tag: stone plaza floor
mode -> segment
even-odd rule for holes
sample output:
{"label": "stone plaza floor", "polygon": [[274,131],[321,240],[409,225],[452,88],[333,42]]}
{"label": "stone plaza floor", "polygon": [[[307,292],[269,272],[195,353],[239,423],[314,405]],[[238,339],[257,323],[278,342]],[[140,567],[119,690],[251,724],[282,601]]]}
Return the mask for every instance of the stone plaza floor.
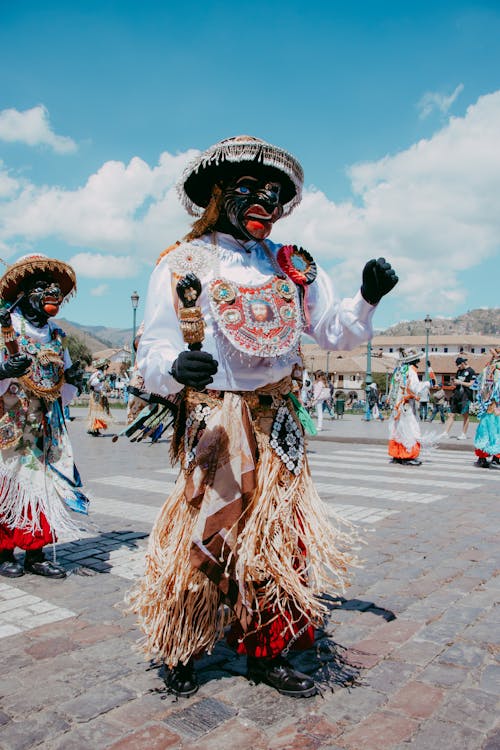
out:
{"label": "stone plaza floor", "polygon": [[[343,420],[325,420],[325,431],[309,442],[309,460],[315,481],[333,519],[338,517],[355,525],[361,538],[356,552],[362,566],[354,570],[352,586],[345,593],[325,598],[331,612],[313,650],[292,657],[298,668],[316,675],[323,689],[317,697],[304,700],[287,699],[264,685],[253,686],[245,677],[245,661],[223,643],[196,664],[202,687],[192,699],[176,699],[166,693],[160,672],[145,661],[136,644],[140,636],[132,616],[125,614],[124,597],[143,568],[148,532],[178,472],[168,462],[168,442],[132,444],[122,439],[113,445],[109,434],[95,439],[86,434],[83,413],[77,410],[70,428],[77,462],[92,499],[89,518],[81,518],[82,539],[57,545],[57,557],[70,573],[65,581],[47,580],[29,574],[17,579],[0,578],[0,750],[143,750],[181,749],[226,750],[493,750],[500,748],[499,696],[500,686],[500,565],[498,540],[500,524],[500,470],[475,468],[471,432],[468,441],[450,440],[425,454],[422,467],[391,466],[386,453],[386,423],[368,423],[347,414]],[[424,429],[441,431],[436,423]],[[124,412],[115,411],[119,423]]]}

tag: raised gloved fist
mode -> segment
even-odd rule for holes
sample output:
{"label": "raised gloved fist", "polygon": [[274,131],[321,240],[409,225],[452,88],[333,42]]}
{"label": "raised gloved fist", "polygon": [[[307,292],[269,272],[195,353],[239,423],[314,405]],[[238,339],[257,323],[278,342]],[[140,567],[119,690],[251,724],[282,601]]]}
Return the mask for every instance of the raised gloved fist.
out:
{"label": "raised gloved fist", "polygon": [[207,385],[213,382],[213,376],[217,371],[218,367],[218,363],[209,352],[199,351],[182,351],[172,365],[171,373],[176,380],[184,385],[200,390],[204,389]]}
{"label": "raised gloved fist", "polygon": [[0,364],[0,380],[19,377],[23,375],[31,368],[32,361],[30,356],[22,353],[13,355],[2,364]]}
{"label": "raised gloved fist", "polygon": [[382,256],[376,260],[372,259],[367,262],[363,270],[362,278],[361,293],[365,301],[373,305],[378,304],[381,298],[393,289],[399,280],[392,266]]}
{"label": "raised gloved fist", "polygon": [[84,370],[79,360],[76,360],[64,373],[65,382],[77,388],[78,392],[78,396],[82,392],[83,388],[83,382]]}

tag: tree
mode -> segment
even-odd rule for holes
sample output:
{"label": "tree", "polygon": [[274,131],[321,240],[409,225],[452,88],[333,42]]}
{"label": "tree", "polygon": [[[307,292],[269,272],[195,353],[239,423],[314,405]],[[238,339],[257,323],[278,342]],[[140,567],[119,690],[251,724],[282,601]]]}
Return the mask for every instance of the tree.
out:
{"label": "tree", "polygon": [[67,334],[65,340],[66,346],[69,352],[72,361],[80,360],[80,362],[90,365],[92,361],[92,353],[86,344],[83,338],[75,334]]}

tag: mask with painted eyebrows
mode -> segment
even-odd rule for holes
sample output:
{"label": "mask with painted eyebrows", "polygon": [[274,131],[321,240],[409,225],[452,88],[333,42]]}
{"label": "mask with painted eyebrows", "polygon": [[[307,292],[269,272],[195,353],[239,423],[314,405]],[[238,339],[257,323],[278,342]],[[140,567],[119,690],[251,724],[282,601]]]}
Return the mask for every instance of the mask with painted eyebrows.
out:
{"label": "mask with painted eyebrows", "polygon": [[280,201],[281,183],[261,177],[245,175],[233,179],[224,190],[223,197],[222,209],[217,228],[239,238],[247,240],[262,240],[268,237],[274,223],[283,215],[283,207]]}

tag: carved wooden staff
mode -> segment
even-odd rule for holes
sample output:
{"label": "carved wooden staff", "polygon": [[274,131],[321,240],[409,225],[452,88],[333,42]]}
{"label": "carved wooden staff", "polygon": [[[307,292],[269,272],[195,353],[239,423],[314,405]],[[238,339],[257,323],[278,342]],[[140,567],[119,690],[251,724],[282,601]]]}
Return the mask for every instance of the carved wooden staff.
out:
{"label": "carved wooden staff", "polygon": [[198,277],[194,273],[189,273],[180,279],[176,286],[176,291],[182,306],[178,310],[178,317],[184,341],[188,344],[188,349],[192,351],[197,351],[201,350],[205,332],[205,325],[201,308],[196,304],[201,293],[202,287],[201,283]]}

